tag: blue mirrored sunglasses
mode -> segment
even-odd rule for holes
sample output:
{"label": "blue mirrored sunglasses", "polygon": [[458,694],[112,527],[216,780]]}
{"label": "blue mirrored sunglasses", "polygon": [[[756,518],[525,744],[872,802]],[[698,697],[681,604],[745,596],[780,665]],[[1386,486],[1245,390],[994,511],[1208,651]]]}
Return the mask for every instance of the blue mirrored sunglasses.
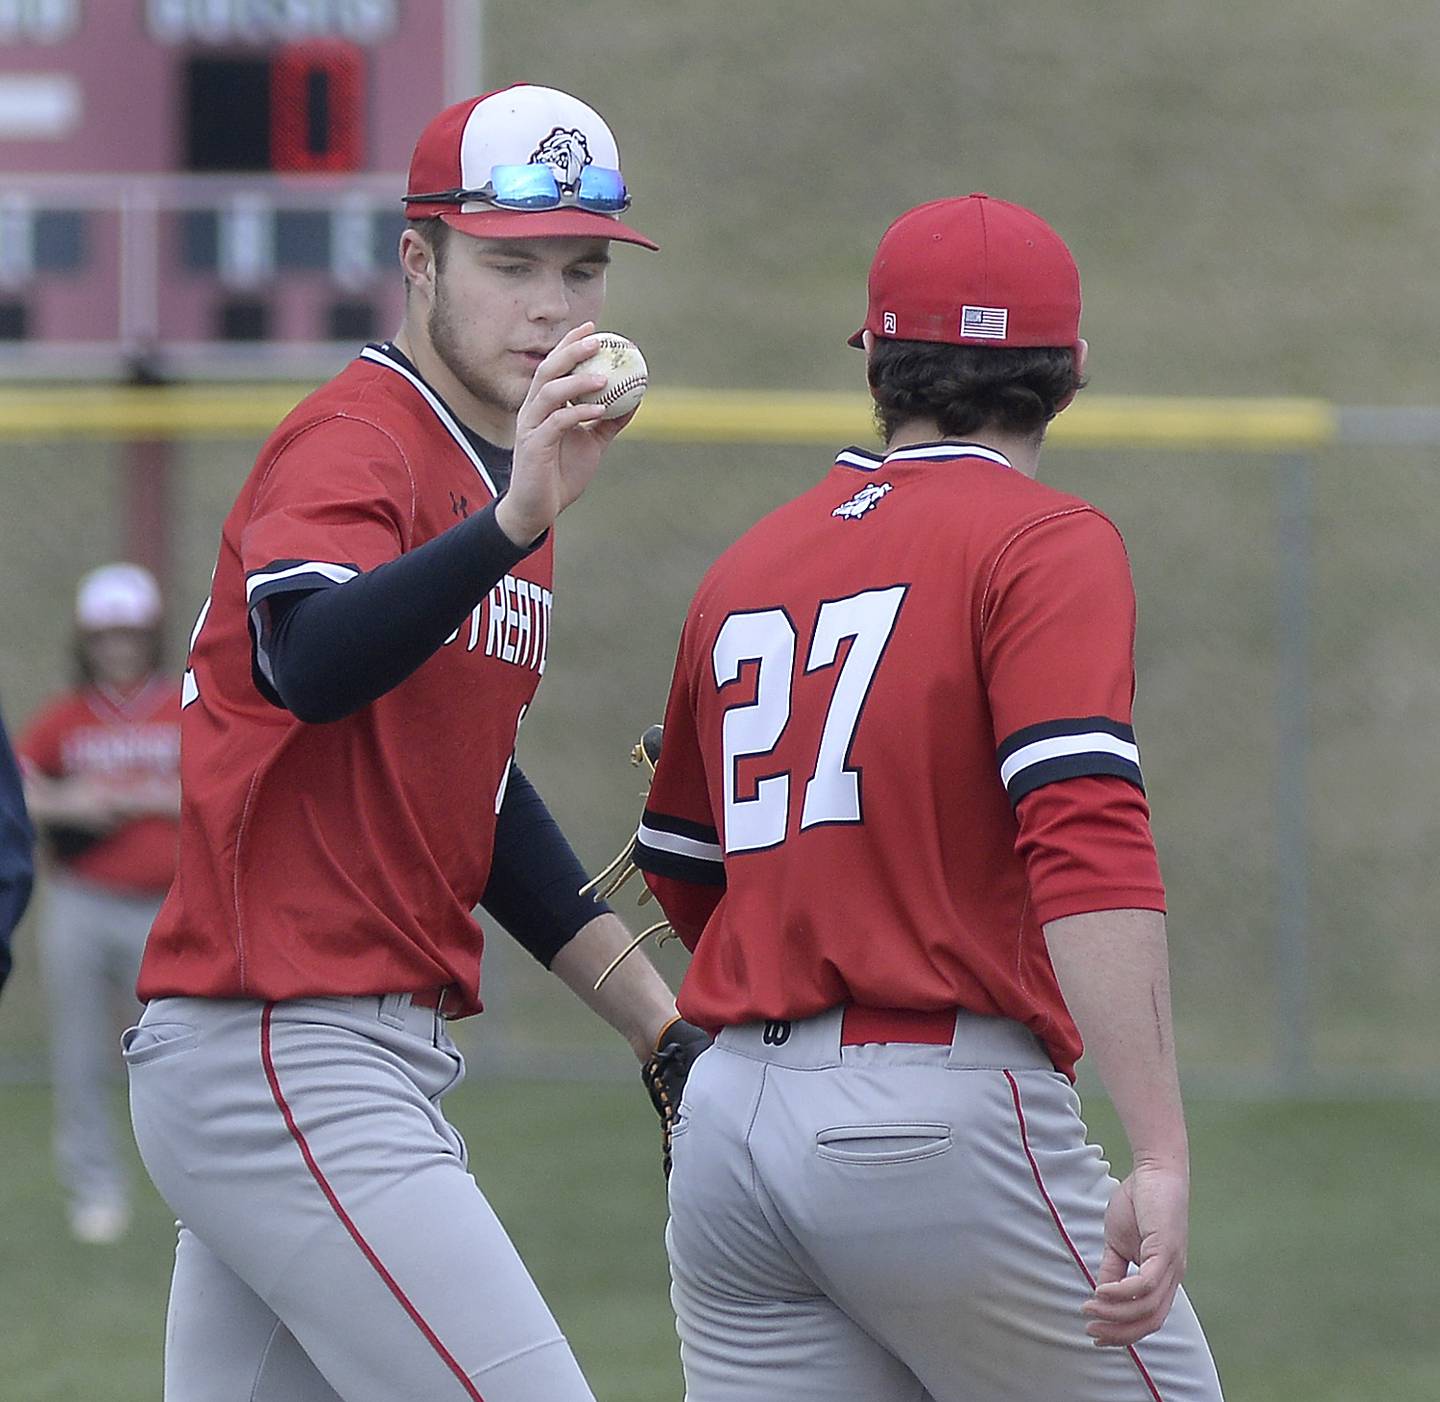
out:
{"label": "blue mirrored sunglasses", "polygon": [[444,191],[404,196],[404,203],[455,203],[482,202],[499,208],[520,211],[539,211],[571,206],[594,212],[617,213],[629,207],[630,199],[620,171],[588,165],[582,172],[577,190],[573,194],[562,189],[551,166],[543,162],[524,165],[503,165],[492,167],[490,180],[478,189],[458,188]]}

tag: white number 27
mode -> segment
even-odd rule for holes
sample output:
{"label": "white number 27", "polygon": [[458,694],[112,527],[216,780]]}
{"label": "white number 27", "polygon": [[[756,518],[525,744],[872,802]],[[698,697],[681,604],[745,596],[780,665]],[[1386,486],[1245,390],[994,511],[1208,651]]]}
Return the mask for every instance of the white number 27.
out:
{"label": "white number 27", "polygon": [[[754,702],[729,708],[723,718],[725,851],[732,853],[766,849],[785,841],[790,813],[790,774],[784,770],[757,780],[753,798],[737,797],[737,761],[774,751],[790,719],[797,637],[793,622],[782,608],[730,614],[719,631],[711,656],[718,688],[738,680],[743,664],[756,663],[758,668]],[[806,784],[800,818],[801,830],[824,824],[861,822],[860,771],[846,766],[861,712],[897,618],[908,586],[898,585],[824,602],[818,612],[805,666],[806,675],[834,665],[843,639],[852,640],[831,694],[813,774]]]}

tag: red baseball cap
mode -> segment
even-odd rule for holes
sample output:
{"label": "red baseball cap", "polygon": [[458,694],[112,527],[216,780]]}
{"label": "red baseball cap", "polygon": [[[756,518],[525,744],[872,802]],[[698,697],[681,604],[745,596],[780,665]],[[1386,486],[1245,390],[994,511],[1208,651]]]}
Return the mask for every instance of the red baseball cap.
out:
{"label": "red baseball cap", "polygon": [[[405,203],[407,218],[441,217],[449,226],[472,236],[496,238],[603,237],[656,249],[658,245],[620,221],[618,209],[584,207],[591,176],[604,177],[608,205],[627,205],[616,142],[608,126],[592,108],[567,93],[541,86],[518,84],[448,106],[424,128],[412,154]],[[525,209],[500,208],[480,193],[493,189],[497,169],[513,175],[519,167],[549,166],[559,198],[553,207]]]}
{"label": "red baseball cap", "polygon": [[1036,214],[1024,208],[977,192],[964,197],[936,200],[911,209],[896,219],[882,236],[870,269],[868,314],[863,328],[848,340],[852,346],[861,346],[863,329],[883,338],[993,347],[1077,346],[1081,308],[1080,282],[1074,260],[1058,234]]}

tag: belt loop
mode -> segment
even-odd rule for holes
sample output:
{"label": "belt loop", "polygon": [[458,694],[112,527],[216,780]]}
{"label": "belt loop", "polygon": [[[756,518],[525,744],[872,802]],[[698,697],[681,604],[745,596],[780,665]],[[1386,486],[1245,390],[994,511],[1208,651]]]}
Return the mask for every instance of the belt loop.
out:
{"label": "belt loop", "polygon": [[379,1021],[395,1029],[403,1030],[406,1025],[405,1012],[410,1004],[410,994],[406,993],[381,995],[377,1015]]}
{"label": "belt loop", "polygon": [[1011,1068],[1018,1070],[1054,1070],[1053,1061],[1036,1036],[1024,1025],[1008,1018],[978,1014],[962,1009],[957,1013],[955,1035],[947,1060],[950,1069]]}
{"label": "belt loop", "polygon": [[967,1031],[968,1018],[964,1010],[957,1010],[954,1033],[948,1053],[946,1065],[948,1069],[962,1069],[973,1064],[974,1056],[968,1046]]}
{"label": "belt loop", "polygon": [[810,1018],[735,1024],[722,1029],[717,1040],[720,1046],[739,1055],[780,1066],[808,1070],[836,1067],[842,1064],[840,1041],[841,1008],[837,1006]]}

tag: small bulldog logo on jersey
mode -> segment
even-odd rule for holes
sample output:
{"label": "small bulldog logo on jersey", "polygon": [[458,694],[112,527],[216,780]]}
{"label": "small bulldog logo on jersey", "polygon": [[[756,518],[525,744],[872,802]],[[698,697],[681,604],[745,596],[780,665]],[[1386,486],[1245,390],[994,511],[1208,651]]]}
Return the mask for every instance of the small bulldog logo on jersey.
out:
{"label": "small bulldog logo on jersey", "polygon": [[892,490],[892,484],[887,482],[871,483],[862,488],[851,498],[832,511],[832,516],[844,519],[859,519],[874,508],[884,496]]}

